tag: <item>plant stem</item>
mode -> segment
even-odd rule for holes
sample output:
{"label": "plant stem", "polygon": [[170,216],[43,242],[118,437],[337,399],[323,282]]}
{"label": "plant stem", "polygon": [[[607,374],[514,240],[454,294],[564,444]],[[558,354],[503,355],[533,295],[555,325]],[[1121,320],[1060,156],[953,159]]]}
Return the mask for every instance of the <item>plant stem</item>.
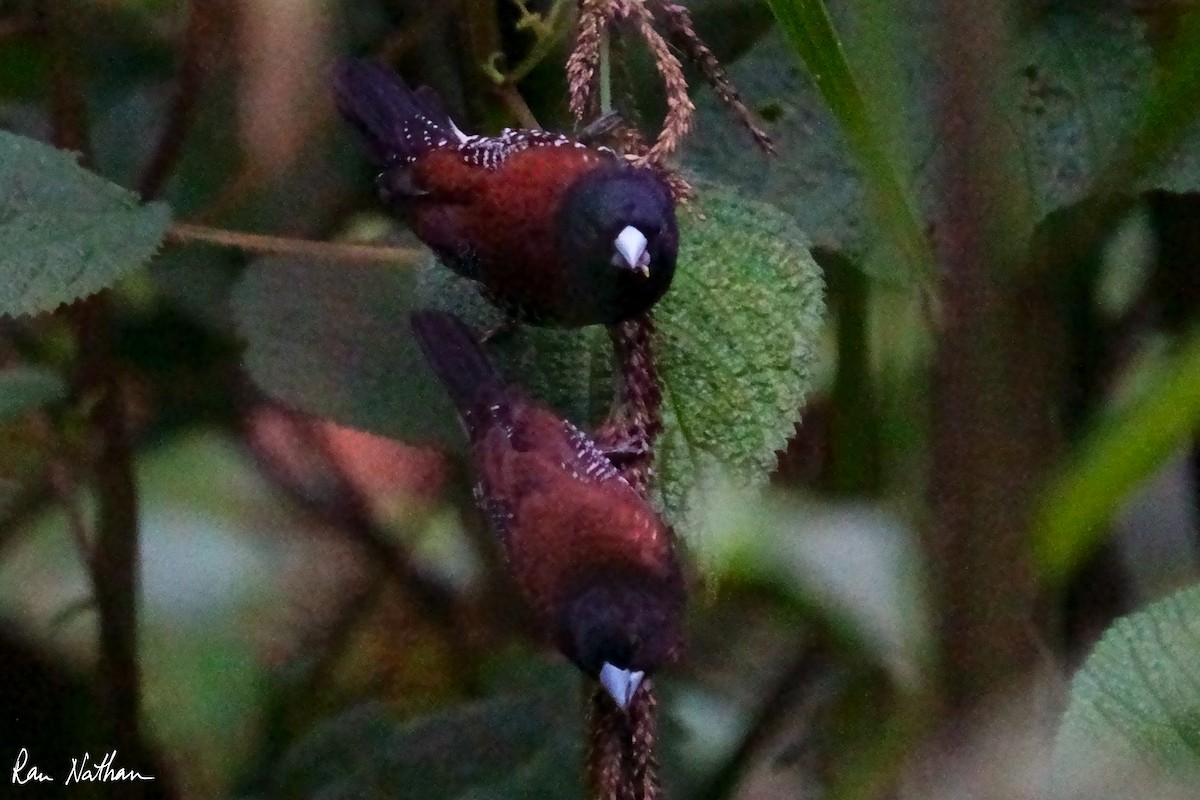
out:
{"label": "plant stem", "polygon": [[837,333],[837,360],[830,407],[830,462],[827,483],[831,490],[844,495],[871,496],[877,493],[881,483],[877,400],[871,370],[872,344],[869,331],[870,281],[857,266],[838,254],[825,253],[817,256],[827,275],[830,298],[834,304]]}
{"label": "plant stem", "polygon": [[[140,733],[141,688],[137,636],[139,565],[138,504],[123,394],[113,353],[112,314],[109,296],[102,293],[76,306],[74,318],[79,349],[78,395],[96,398],[91,420],[98,438],[94,483],[96,489],[97,515],[93,554],[94,598],[99,620],[99,666],[102,712],[111,746],[148,774]],[[141,782],[124,785],[112,784],[111,797],[130,798],[143,796]]]}
{"label": "plant stem", "polygon": [[[74,328],[78,355],[74,387],[76,399],[93,401],[88,427],[97,440],[93,476],[97,499],[97,514],[92,561],[93,594],[98,616],[98,669],[101,716],[106,745],[123,755],[123,765],[151,776],[140,732],[141,689],[137,637],[139,554],[137,497],[122,388],[115,356],[114,327],[109,296],[105,291],[72,306],[69,311]],[[86,108],[76,78],[67,4],[52,3],[40,10],[39,25],[49,44],[51,67],[51,118],[55,145],[78,151],[86,165],[91,155]],[[136,800],[144,796],[143,782],[105,782],[103,796]]]}
{"label": "plant stem", "polygon": [[1014,277],[1024,261],[1031,229],[1027,191],[1020,186],[1019,144],[1001,114],[1006,87],[995,65],[1008,63],[1006,9],[988,0],[944,0],[939,17],[940,61],[948,80],[939,99],[939,139],[945,144],[938,245],[944,314],[932,371],[930,514],[925,543],[939,628],[944,696],[952,709],[961,710],[984,699],[991,690],[1031,668],[1038,658],[1032,625],[1037,591],[1027,545],[1033,496],[1062,445],[1052,388],[1061,373],[1057,316],[1043,286],[1027,285]]}
{"label": "plant stem", "polygon": [[210,45],[221,6],[208,0],[191,0],[180,69],[166,123],[153,153],[138,181],[138,190],[143,199],[150,199],[158,195],[182,152],[183,144],[195,113],[196,103],[212,57]]}

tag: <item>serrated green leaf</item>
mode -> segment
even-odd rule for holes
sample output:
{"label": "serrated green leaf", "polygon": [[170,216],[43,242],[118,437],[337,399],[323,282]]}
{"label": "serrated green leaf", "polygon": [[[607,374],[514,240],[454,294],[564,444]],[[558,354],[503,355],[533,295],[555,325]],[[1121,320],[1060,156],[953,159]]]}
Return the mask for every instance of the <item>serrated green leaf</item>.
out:
{"label": "serrated green leaf", "polygon": [[[701,184],[699,201],[680,211],[681,246],[678,271],[670,291],[655,311],[658,355],[664,398],[664,430],[656,449],[656,467],[664,510],[685,536],[697,529],[692,503],[717,475],[748,485],[763,485],[791,433],[813,376],[823,309],[823,283],[804,236],[784,215],[766,205],[747,201],[725,188]],[[557,331],[525,327],[494,349],[504,374],[576,421],[600,422],[612,401],[611,347],[603,330]],[[453,311],[481,328],[498,323],[500,314],[481,299],[471,283],[447,276],[446,269],[431,265],[423,271],[417,288],[421,303]]]}
{"label": "serrated green leaf", "polygon": [[136,195],[84,169],[69,154],[36,141],[0,131],[0,314],[21,315],[46,311],[104,289],[151,257],[161,244],[170,220],[170,209],[163,203],[142,204]]}
{"label": "serrated green leaf", "polygon": [[243,363],[257,384],[269,394],[299,409],[359,429],[409,441],[432,442],[457,441],[457,426],[452,407],[423,359],[409,327],[414,277],[411,269],[349,268],[342,264],[270,258],[253,262],[233,292],[232,307],[237,328],[247,345]]}
{"label": "serrated green leaf", "polygon": [[579,797],[578,778],[582,764],[577,686],[573,680],[563,680],[550,687],[452,709],[409,722],[398,721],[378,702],[356,707],[320,724],[288,752],[273,777],[269,798],[318,797],[331,800],[385,797],[394,800],[437,798],[464,800]]}
{"label": "serrated green leaf", "polygon": [[1141,776],[1166,775],[1185,786],[1200,787],[1200,587],[1194,587],[1175,594],[1111,625],[1072,681],[1069,704],[1058,733],[1054,756],[1054,781],[1060,790],[1078,791],[1080,786],[1102,787],[1107,780],[1130,781],[1129,788],[1145,786]]}
{"label": "serrated green leaf", "polygon": [[10,419],[33,409],[62,399],[66,393],[66,384],[59,374],[47,369],[26,366],[0,371],[0,421]]}
{"label": "serrated green leaf", "polygon": [[788,440],[814,376],[824,307],[822,274],[808,251],[808,240],[789,219],[768,206],[744,200],[726,189],[704,188],[697,208],[683,214],[681,272],[656,315],[664,404],[664,430],[658,445],[656,461],[664,507],[672,520],[687,530],[699,524],[692,511],[706,480],[718,473],[745,486],[763,486]]}

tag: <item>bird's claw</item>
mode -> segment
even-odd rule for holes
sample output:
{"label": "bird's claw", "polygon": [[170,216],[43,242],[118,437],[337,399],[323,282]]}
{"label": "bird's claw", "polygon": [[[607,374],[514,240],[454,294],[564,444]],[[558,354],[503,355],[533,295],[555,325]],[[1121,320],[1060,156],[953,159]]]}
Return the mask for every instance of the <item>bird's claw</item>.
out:
{"label": "bird's claw", "polygon": [[492,344],[503,340],[514,333],[518,329],[519,325],[518,321],[511,317],[506,316],[503,320],[489,327],[482,332],[479,337],[479,343],[482,345]]}
{"label": "bird's claw", "polygon": [[609,111],[590,122],[579,131],[577,138],[582,144],[591,145],[603,139],[623,123],[621,116],[615,111]]}

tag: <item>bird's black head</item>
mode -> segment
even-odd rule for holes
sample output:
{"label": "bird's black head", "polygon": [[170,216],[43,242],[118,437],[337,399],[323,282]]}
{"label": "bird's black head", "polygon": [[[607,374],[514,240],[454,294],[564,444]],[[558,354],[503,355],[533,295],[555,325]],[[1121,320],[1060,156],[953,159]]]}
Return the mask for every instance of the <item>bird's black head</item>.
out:
{"label": "bird's black head", "polygon": [[578,295],[580,307],[589,307],[596,318],[582,321],[611,324],[634,317],[650,309],[667,291],[674,275],[679,241],[673,198],[665,181],[651,170],[614,165],[588,173],[569,190],[559,217],[559,230],[561,249],[576,284],[570,289]]}
{"label": "bird's black head", "polygon": [[558,622],[556,636],[560,649],[585,672],[600,681],[622,708],[626,707],[642,678],[676,656],[681,645],[682,588],[676,581],[651,580],[647,576],[611,574],[606,572],[584,582],[563,607]]}

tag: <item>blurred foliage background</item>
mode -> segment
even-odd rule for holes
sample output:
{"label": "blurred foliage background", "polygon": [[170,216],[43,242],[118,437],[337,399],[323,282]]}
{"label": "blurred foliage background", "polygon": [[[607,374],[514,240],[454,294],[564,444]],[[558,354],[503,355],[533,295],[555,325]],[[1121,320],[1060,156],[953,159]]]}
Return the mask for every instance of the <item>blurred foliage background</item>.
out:
{"label": "blurred foliage background", "polygon": [[[1188,3],[1151,0],[927,3],[903,0],[691,0],[697,27],[778,144],[778,157],[765,156],[691,71],[696,124],[677,162],[698,188],[677,294],[661,311],[670,404],[661,499],[684,534],[696,581],[687,658],[660,680],[667,796],[681,798],[1190,797],[1200,770],[1200,599],[1197,575],[1200,270],[1200,144],[1190,128],[1200,108],[1200,22]],[[374,54],[442,94],[464,129],[487,132],[535,118],[548,128],[570,129],[564,69],[575,5],[567,0],[12,0],[0,3],[0,129],[74,150],[98,175],[171,207],[167,242],[151,260],[136,235],[81,254],[87,272],[30,278],[16,226],[29,185],[18,139],[5,139],[0,162],[0,442],[0,768],[26,747],[45,771],[63,775],[71,757],[118,749],[159,779],[136,790],[177,798],[581,797],[582,695],[577,675],[536,641],[470,499],[455,422],[419,370],[404,316],[415,304],[468,302],[374,201],[372,173],[332,111],[327,71],[338,54]],[[603,334],[521,333],[504,363],[579,419],[601,416],[610,395]],[[620,111],[652,134],[666,109],[652,60],[631,39],[614,41],[613,76]],[[133,797],[130,785],[14,786],[12,796]],[[166,208],[151,205],[140,223],[152,248]],[[100,300],[54,306],[112,284]]]}

